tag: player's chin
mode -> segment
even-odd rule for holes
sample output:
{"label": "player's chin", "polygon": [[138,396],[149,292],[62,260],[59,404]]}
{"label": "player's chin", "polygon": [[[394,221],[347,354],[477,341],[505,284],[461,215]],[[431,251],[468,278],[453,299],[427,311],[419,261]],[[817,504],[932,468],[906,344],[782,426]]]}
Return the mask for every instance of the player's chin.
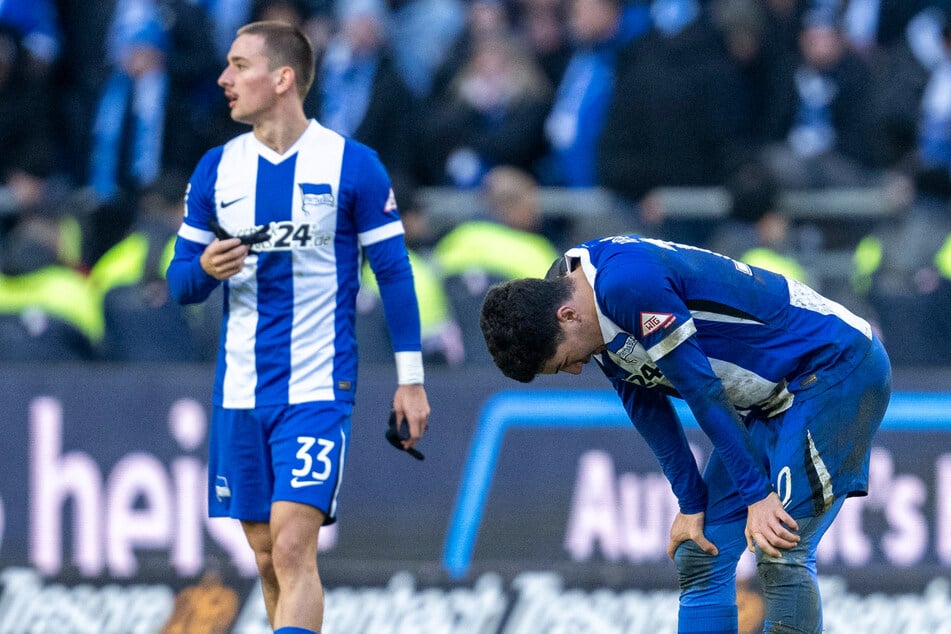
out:
{"label": "player's chin", "polygon": [[253,117],[250,116],[250,114],[241,110],[236,106],[231,108],[230,114],[231,118],[236,122],[249,125],[253,124]]}

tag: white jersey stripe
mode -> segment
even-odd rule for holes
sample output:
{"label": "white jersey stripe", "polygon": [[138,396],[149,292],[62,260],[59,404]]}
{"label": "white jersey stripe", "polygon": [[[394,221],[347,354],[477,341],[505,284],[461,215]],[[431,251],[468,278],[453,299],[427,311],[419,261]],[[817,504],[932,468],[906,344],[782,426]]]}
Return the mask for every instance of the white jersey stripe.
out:
{"label": "white jersey stripe", "polygon": [[793,306],[825,315],[833,315],[865,335],[868,339],[872,340],[872,331],[869,323],[851,312],[838,303],[826,298],[804,284],[796,280],[787,278],[789,290],[789,303]]}
{"label": "white jersey stripe", "polygon": [[178,235],[185,239],[201,244],[209,244],[214,241],[215,237],[213,233],[195,228],[187,224],[183,223],[178,231]]}
{"label": "white jersey stripe", "polygon": [[401,221],[395,221],[368,231],[358,234],[358,238],[361,245],[365,246],[379,242],[395,236],[401,235],[405,232]]}
{"label": "white jersey stripe", "polygon": [[247,277],[241,285],[229,284],[229,311],[226,329],[226,338],[228,342],[225,358],[225,369],[223,381],[223,406],[229,408],[255,408],[255,388],[257,381],[255,344],[256,340],[254,336],[258,323],[256,265],[251,265],[246,261],[244,269],[231,279],[238,277]]}

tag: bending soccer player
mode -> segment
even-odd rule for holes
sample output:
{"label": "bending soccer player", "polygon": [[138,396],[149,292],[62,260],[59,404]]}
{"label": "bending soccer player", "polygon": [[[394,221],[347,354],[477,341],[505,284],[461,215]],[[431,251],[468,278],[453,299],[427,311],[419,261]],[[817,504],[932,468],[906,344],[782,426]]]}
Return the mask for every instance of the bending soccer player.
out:
{"label": "bending soccer player", "polygon": [[303,102],[314,76],[314,53],[308,40],[298,29],[278,22],[255,22],[239,29],[219,80],[234,120],[252,125],[252,130],[206,153],[193,173],[186,198],[186,213],[168,272],[170,291],[182,303],[202,302],[223,280],[225,312],[214,388],[209,461],[209,514],[239,518],[256,557],[268,616],[274,630],[283,634],[317,632],[323,620],[323,592],[317,568],[318,529],[335,521],[357,378],[355,302],[363,253],[376,274],[395,352],[398,384],[391,404],[398,422],[407,426],[402,448],[410,450],[426,430],[430,409],[424,388],[418,305],[401,222],[387,173],[374,151],[325,128],[304,115]]}
{"label": "bending soccer player", "polygon": [[[745,547],[755,552],[766,601],[765,632],[819,632],[823,626],[816,571],[816,546],[848,496],[866,495],[872,437],[881,423],[891,392],[891,368],[885,351],[867,322],[801,283],[698,248],[631,235],[594,240],[569,250],[544,279],[520,279],[491,287],[482,308],[481,327],[496,365],[509,377],[527,383],[537,374],[578,373],[593,357],[616,390],[631,419],[657,457],[680,505],[671,530],[667,553],[677,564],[680,586],[679,632],[737,632],[735,567]],[[702,477],[668,397],[684,398],[714,449]]]}

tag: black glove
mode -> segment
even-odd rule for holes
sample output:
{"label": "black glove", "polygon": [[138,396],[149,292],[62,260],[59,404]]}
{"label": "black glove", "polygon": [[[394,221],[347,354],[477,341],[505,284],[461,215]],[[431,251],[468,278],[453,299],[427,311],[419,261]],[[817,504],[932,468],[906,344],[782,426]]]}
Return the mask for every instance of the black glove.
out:
{"label": "black glove", "polygon": [[396,421],[397,419],[395,410],[391,410],[388,422],[388,427],[385,433],[386,439],[392,446],[401,451],[405,451],[410,455],[418,460],[424,460],[424,455],[419,451],[412,447],[405,449],[401,441],[409,438],[409,434],[408,425],[405,419],[404,419],[398,430]]}
{"label": "black glove", "polygon": [[[242,244],[252,246],[269,240],[270,236],[269,226],[265,225],[260,225],[253,233],[237,236]],[[219,240],[226,240],[235,237],[230,234],[215,220],[208,220],[208,226]]]}

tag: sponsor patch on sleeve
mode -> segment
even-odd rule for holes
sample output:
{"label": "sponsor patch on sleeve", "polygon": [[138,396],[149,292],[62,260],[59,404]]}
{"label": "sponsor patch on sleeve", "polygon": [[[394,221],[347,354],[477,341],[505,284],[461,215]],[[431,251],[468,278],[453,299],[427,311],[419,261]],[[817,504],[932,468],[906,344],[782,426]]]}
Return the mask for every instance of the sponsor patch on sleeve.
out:
{"label": "sponsor patch on sleeve", "polygon": [[398,208],[395,195],[393,190],[394,189],[390,188],[387,200],[384,207],[384,213],[395,213]]}
{"label": "sponsor patch on sleeve", "polygon": [[675,320],[674,315],[669,313],[641,312],[640,317],[642,336],[645,337],[661,329],[665,328]]}

